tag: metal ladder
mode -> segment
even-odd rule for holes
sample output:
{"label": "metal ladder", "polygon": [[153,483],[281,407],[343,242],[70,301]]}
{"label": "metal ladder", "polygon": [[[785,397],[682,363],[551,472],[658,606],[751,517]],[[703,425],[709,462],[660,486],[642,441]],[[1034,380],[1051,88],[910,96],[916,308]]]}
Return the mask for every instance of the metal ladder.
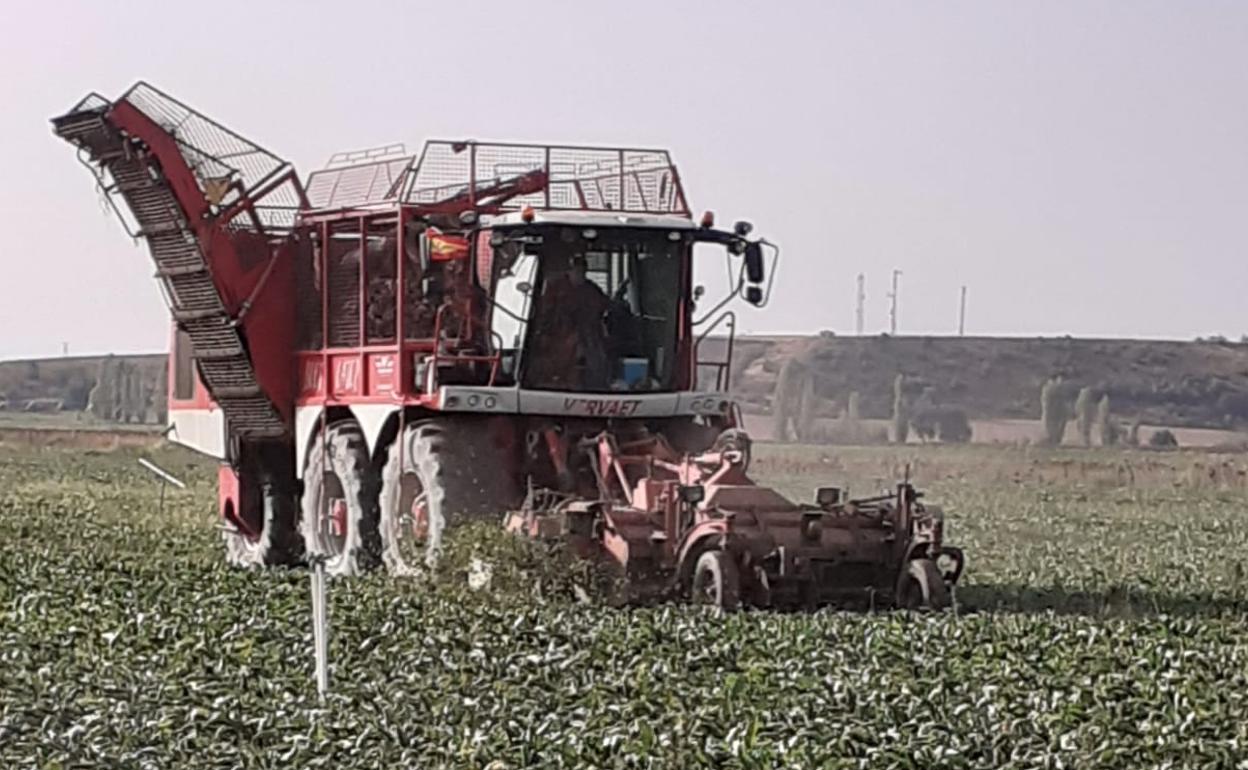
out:
{"label": "metal ladder", "polygon": [[162,283],[173,318],[189,336],[200,377],[225,416],[228,435],[249,439],[274,439],[286,437],[290,429],[259,383],[239,327],[227,312],[197,238],[157,163],[148,162],[146,147],[139,141],[125,136],[108,119],[105,107],[95,107],[69,113],[53,121],[55,134],[84,150],[102,180],[106,170],[113,186],[105,191],[122,196],[140,229],[132,235],[145,239],[156,266],[156,276]]}

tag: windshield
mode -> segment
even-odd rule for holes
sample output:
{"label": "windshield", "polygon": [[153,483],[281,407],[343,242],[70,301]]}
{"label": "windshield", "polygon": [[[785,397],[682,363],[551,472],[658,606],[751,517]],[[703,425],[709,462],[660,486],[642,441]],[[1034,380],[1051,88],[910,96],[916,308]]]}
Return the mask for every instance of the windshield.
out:
{"label": "windshield", "polygon": [[[668,230],[611,228],[549,227],[530,229],[522,253],[536,256],[540,269],[528,303],[507,303],[530,305],[531,324],[521,366],[523,386],[538,389],[598,392],[667,390],[673,388],[682,286],[681,257],[684,240],[671,238]],[[499,317],[500,325],[514,336],[516,331]]]}

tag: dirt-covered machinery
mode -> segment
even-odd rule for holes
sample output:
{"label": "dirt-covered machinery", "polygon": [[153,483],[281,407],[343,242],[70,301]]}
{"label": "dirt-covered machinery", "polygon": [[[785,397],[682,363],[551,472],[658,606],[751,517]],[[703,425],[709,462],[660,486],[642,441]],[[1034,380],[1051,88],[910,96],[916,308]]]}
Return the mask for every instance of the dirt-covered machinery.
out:
{"label": "dirt-covered machinery", "polygon": [[745,604],[762,607],[809,607],[831,602],[858,602],[889,606],[944,608],[964,566],[961,550],[943,545],[943,515],[939,508],[924,505],[912,485],[901,483],[893,495],[846,501],[837,487],[819,488],[810,504],[797,504],[774,490],[757,484],[746,474],[750,459],[750,440],[741,430],[726,430],[707,451],[690,455],[675,451],[662,436],[606,432],[579,442],[586,459],[583,485],[571,494],[531,489],[521,509],[508,515],[507,528],[535,538],[566,542],[577,555],[611,565],[627,599],[684,598],[730,610]]}
{"label": "dirt-covered machinery", "polygon": [[[398,574],[433,566],[447,526],[464,517],[508,515],[513,529],[544,536],[556,533],[585,553],[617,565],[635,594],[692,593],[722,604],[809,601],[865,592],[939,607],[961,568],[961,555],[942,546],[940,512],[924,507],[906,484],[887,500],[843,501],[829,488],[811,506],[792,503],[746,477],[749,444],[727,390],[735,326],[734,297],[759,307],[767,302],[779,250],[742,222],[720,231],[709,213],[694,222],[677,169],[665,150],[430,140],[414,155],[400,145],[339,155],[303,180],[289,163],[151,86],[140,82],[115,100],[91,94],[53,122],[54,133],[74,145],[132,236],[146,241],[174,322],[169,369],[171,438],[221,460],[219,501],[228,558],[239,565],[295,564],[311,553],[340,575],[384,565]],[[725,259],[730,283],[727,295],[712,304],[694,280],[695,261]]]}

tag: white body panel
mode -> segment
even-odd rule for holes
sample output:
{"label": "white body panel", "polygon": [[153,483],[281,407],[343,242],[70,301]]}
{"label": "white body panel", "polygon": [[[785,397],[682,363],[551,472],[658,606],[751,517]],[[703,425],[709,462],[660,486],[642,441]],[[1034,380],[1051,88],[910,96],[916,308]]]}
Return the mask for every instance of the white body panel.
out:
{"label": "white body panel", "polygon": [[[314,436],[318,433],[323,407],[316,405],[296,406],[295,414],[296,477],[302,478],[307,454]],[[398,410],[398,406],[389,404],[353,404],[350,409],[364,435],[366,443],[371,453],[375,452],[379,436],[388,418]]]}
{"label": "white body panel", "polygon": [[388,418],[398,410],[397,406],[386,404],[355,404],[350,407],[364,435],[366,443],[371,453],[375,453],[377,440]]}
{"label": "white body panel", "polygon": [[[442,386],[438,392],[439,411],[448,413],[519,414],[559,417],[608,418],[653,418],[696,415],[711,416],[722,415],[732,403],[727,394],[712,392],[653,393],[580,393],[527,390],[516,388],[464,386]],[[400,408],[391,404],[354,404],[349,407],[363,432],[371,454],[377,451],[377,442],[387,419]],[[301,478],[310,442],[318,430],[323,407],[316,405],[295,407],[295,424],[296,474]]]}
{"label": "white body panel", "polygon": [[729,397],[721,393],[695,392],[669,393],[578,393],[482,387],[445,386],[439,389],[441,411],[504,414],[508,413],[553,416],[641,418],[722,414],[731,404]]}
{"label": "white body panel", "polygon": [[307,453],[310,447],[310,439],[317,429],[323,407],[316,405],[295,407],[295,444],[296,460],[295,469],[296,477],[302,479],[304,465]]}
{"label": "white body panel", "polygon": [[220,460],[226,459],[226,434],[224,413],[219,409],[211,408],[201,409],[170,409],[168,440]]}

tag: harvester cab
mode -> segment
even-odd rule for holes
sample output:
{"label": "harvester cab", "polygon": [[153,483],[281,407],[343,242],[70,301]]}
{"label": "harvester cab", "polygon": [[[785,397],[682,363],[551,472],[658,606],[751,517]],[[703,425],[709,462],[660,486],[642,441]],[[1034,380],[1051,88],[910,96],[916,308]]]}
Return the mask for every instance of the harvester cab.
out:
{"label": "harvester cab", "polygon": [[[236,565],[290,564],[315,554],[332,574],[348,574],[383,564],[396,573],[435,568],[444,529],[458,518],[505,515],[509,528],[535,536],[556,536],[619,570],[639,593],[697,595],[728,607],[742,597],[820,596],[884,589],[937,606],[961,570],[961,556],[943,546],[939,516],[903,490],[886,500],[794,503],[749,478],[750,443],[729,390],[737,297],[757,307],[767,303],[779,251],[743,222],[719,231],[709,214],[694,222],[675,166],[666,150],[429,140],[415,155],[400,145],[336,155],[326,167],[301,179],[289,163],[151,86],[141,82],[113,101],[93,93],[53,122],[54,133],[74,145],[131,234],[147,243],[175,325],[169,366],[171,438],[220,460],[219,499],[227,556]],[[693,281],[694,249],[707,243],[722,247],[730,278],[726,297],[707,301]]]}
{"label": "harvester cab", "polygon": [[483,289],[489,298],[491,344],[501,352],[501,379],[527,389],[573,393],[649,393],[693,391],[697,388],[694,330],[732,299],[730,295],[701,319],[695,319],[697,289],[692,285],[694,244],[723,243],[727,256],[740,260],[734,293],[761,307],[767,295],[762,250],[764,242],[746,240],[750,228],[743,222],[733,234],[695,226],[685,217],[590,214],[564,212],[552,215],[526,210],[491,219],[476,256]]}

